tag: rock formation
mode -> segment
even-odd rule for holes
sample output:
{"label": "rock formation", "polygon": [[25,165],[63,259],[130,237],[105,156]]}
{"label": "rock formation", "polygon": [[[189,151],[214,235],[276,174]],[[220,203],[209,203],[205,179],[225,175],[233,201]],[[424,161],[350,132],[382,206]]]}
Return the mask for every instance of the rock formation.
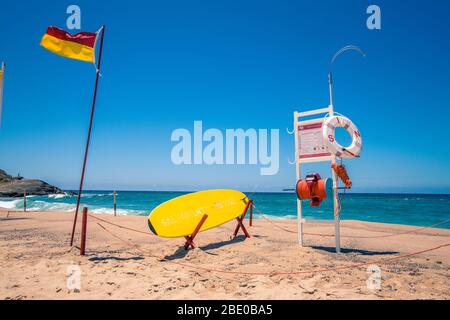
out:
{"label": "rock formation", "polygon": [[8,174],[4,171],[0,169],[0,197],[23,197],[24,191],[26,191],[27,195],[37,195],[60,194],[64,194],[65,192],[54,186],[52,186],[45,182],[40,180],[32,179],[26,179],[20,176],[14,177]]}

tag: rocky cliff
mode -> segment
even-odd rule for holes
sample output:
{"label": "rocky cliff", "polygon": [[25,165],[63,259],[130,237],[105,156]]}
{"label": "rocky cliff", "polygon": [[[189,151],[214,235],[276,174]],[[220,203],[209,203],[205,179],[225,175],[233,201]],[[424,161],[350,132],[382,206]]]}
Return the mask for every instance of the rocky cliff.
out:
{"label": "rocky cliff", "polygon": [[58,188],[50,185],[44,181],[33,179],[27,179],[20,177],[14,177],[9,175],[4,171],[0,169],[0,197],[22,197],[25,190],[28,195],[37,195],[58,194],[62,194],[65,192]]}

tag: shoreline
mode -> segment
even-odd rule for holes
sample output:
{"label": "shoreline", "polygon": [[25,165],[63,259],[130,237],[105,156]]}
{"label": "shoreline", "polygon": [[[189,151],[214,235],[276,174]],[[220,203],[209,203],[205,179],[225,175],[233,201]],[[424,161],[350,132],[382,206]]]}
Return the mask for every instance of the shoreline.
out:
{"label": "shoreline", "polygon": [[[425,227],[437,224],[450,218],[449,208],[450,204],[450,196],[424,195],[419,196],[407,195],[390,195],[386,196],[376,195],[349,194],[344,198],[341,221],[353,220],[406,225]],[[295,220],[297,216],[296,207],[296,197],[292,194],[279,194],[262,193],[251,195],[256,205],[254,214],[255,220],[263,219],[258,213],[266,214],[272,220],[288,219]],[[152,193],[118,192],[117,201],[117,214],[129,215],[146,216],[158,205],[179,195],[177,194],[160,192]],[[27,199],[27,211],[61,211],[70,212],[75,210],[77,197],[61,196],[38,196]],[[113,213],[114,201],[113,193],[91,191],[82,197],[82,205],[89,206],[90,213],[107,214]],[[324,220],[333,221],[333,205],[331,201],[325,201],[320,208],[312,208],[305,202],[303,217],[311,221]],[[4,207],[10,210],[23,210],[23,199],[0,199],[0,207]],[[450,229],[450,223],[438,225],[439,228]]]}
{"label": "shoreline", "polygon": [[[448,224],[450,223],[450,219],[439,221],[429,224],[405,224],[390,222],[371,221],[355,219],[342,219],[341,217],[340,222],[354,222],[378,224],[397,227],[407,227],[412,229],[431,228],[450,230],[450,227],[439,227],[439,225]],[[70,214],[74,214],[75,211],[65,211],[57,210],[45,211],[29,209],[25,212],[22,210],[12,209],[0,207],[0,215],[10,213],[47,213]],[[289,214],[282,216],[267,214],[263,214],[274,222],[293,221],[297,222],[297,217],[291,214]],[[333,218],[327,219],[316,219],[313,217],[307,217],[306,223],[332,223],[334,222]],[[94,212],[95,215],[113,216],[114,214],[112,208],[99,208],[102,210],[109,210],[112,212]],[[150,210],[147,215],[119,214],[117,216],[134,217],[143,217],[147,218]],[[259,216],[261,215],[254,212],[253,220],[260,221],[264,221],[265,219]]]}
{"label": "shoreline", "polygon": [[[144,216],[117,216],[96,214],[88,218],[88,227],[86,256],[80,257],[78,249],[68,247],[73,216],[55,212],[11,212],[7,220],[5,211],[0,211],[0,264],[2,272],[0,284],[0,299],[233,299],[450,299],[450,249],[442,248],[399,259],[397,257],[450,243],[450,230],[433,228],[422,229],[413,234],[405,233],[418,227],[401,225],[343,220],[342,225],[342,254],[334,254],[334,237],[320,237],[313,234],[333,234],[334,226],[329,222],[308,221],[305,226],[306,247],[300,248],[297,243],[296,220],[277,220],[276,223],[291,232],[285,232],[262,220],[254,220],[254,226],[248,229],[253,238],[245,239],[241,234],[235,239],[229,239],[235,225],[233,221],[199,234],[196,239],[199,248],[186,252],[182,247],[184,239],[165,239],[150,235]],[[67,289],[67,269],[71,266],[80,267],[82,274],[80,291]],[[381,289],[369,289],[366,282],[368,278],[367,266],[377,264],[381,272]],[[75,242],[79,247],[79,222]],[[137,232],[114,226],[109,223],[131,228]]]}

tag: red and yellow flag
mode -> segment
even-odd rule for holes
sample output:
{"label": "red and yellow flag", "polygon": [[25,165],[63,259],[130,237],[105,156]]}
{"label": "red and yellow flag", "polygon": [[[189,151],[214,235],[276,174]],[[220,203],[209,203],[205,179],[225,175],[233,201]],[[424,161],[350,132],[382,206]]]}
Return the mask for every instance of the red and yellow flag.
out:
{"label": "red and yellow flag", "polygon": [[74,35],[71,34],[61,29],[52,26],[48,27],[47,31],[42,38],[40,45],[54,53],[69,58],[89,62],[95,62],[95,45],[98,33],[88,32],[80,32]]}

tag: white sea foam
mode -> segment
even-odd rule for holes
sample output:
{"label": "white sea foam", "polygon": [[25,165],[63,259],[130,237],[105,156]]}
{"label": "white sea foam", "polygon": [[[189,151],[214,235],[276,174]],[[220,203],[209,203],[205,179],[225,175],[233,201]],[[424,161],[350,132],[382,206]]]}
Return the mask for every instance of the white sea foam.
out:
{"label": "white sea foam", "polygon": [[63,198],[67,196],[67,194],[52,194],[47,196],[49,197],[47,198],[55,199],[59,199]]}
{"label": "white sea foam", "polygon": [[[128,215],[139,216],[146,215],[150,212],[148,211],[142,210],[122,209],[117,209],[117,215]],[[99,208],[89,208],[89,212],[95,214],[114,214],[114,212],[112,208],[106,208],[103,207]]]}
{"label": "white sea foam", "polygon": [[[37,200],[28,202],[27,209],[29,211],[50,211],[67,212],[71,212],[76,209],[76,205],[68,203],[62,203],[47,201]],[[0,208],[7,209],[14,209],[23,208],[23,199],[18,199],[6,200],[4,199],[0,201]],[[117,208],[117,215],[130,215],[139,216],[148,215],[149,210],[143,210],[121,209]],[[112,208],[102,207],[95,207],[89,206],[89,213],[100,214],[112,214],[114,213]],[[60,199],[66,196],[63,194],[56,195],[49,195],[49,199]]]}
{"label": "white sea foam", "polygon": [[87,194],[82,194],[81,197],[84,198],[91,198],[98,197],[113,196],[113,193],[91,193]]}
{"label": "white sea foam", "polygon": [[75,210],[76,206],[74,204],[62,203],[56,203],[41,201],[33,201],[27,208],[27,210],[32,211],[54,211],[69,212]]}
{"label": "white sea foam", "polygon": [[96,194],[81,194],[81,198],[91,198],[97,196]]}
{"label": "white sea foam", "polygon": [[17,200],[1,201],[0,202],[0,208],[9,209],[16,209],[18,204],[24,200],[20,199],[15,199]]}
{"label": "white sea foam", "polygon": [[[295,219],[298,217],[295,215],[278,215],[268,214],[264,214],[268,219],[273,220],[282,220],[291,219]],[[255,214],[253,215],[254,219],[256,217],[260,219],[261,219],[260,215],[259,214]],[[248,216],[247,217],[248,219]]]}

